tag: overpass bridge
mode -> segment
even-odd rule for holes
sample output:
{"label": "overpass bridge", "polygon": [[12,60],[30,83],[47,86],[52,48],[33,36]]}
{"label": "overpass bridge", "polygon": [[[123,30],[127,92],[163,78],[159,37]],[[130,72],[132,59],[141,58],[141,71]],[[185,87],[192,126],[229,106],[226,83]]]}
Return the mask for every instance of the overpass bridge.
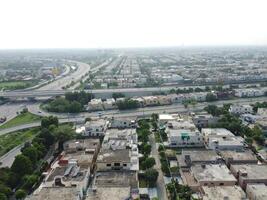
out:
{"label": "overpass bridge", "polygon": [[[160,87],[162,88],[157,87],[154,87],[150,88],[132,88],[112,89],[101,89],[83,90],[86,92],[91,93],[97,98],[111,98],[113,93],[123,93],[126,97],[141,96],[151,95],[156,92],[167,92],[173,88],[176,88],[174,87]],[[28,91],[4,91],[0,92],[0,97],[11,98],[29,98],[48,97],[52,97],[61,96],[65,94],[66,92],[70,92],[81,91],[79,90],[32,90]]]}

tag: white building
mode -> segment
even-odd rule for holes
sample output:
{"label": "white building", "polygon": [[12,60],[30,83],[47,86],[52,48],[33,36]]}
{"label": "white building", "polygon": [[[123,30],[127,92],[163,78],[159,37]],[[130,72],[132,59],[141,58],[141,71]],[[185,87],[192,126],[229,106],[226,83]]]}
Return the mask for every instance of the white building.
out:
{"label": "white building", "polygon": [[264,96],[264,95],[267,90],[266,88],[246,88],[244,89],[238,89],[234,90],[235,94],[235,96],[243,98],[241,97],[255,97]]}
{"label": "white building", "polygon": [[204,145],[202,136],[198,130],[180,129],[177,130],[173,129],[167,129],[166,132],[168,136],[168,142],[170,147],[189,147],[202,146]]}
{"label": "white building", "polygon": [[242,105],[234,104],[236,105],[231,105],[229,109],[229,112],[232,114],[238,114],[236,115],[245,114],[252,114],[253,112],[253,107],[249,105]]}
{"label": "white building", "polygon": [[201,130],[204,140],[204,142],[206,146],[208,149],[219,150],[242,150],[244,147],[244,140],[242,137],[236,136],[232,133],[226,129],[222,128],[204,128]]}
{"label": "white building", "polygon": [[102,101],[101,99],[91,99],[91,100],[88,104],[88,110],[92,111],[103,110],[103,106]]}
{"label": "white building", "polygon": [[171,104],[171,101],[169,97],[165,95],[156,96],[158,97],[158,103],[161,105],[167,105]]}
{"label": "white building", "polygon": [[82,134],[85,136],[96,136],[96,137],[100,136],[104,136],[109,124],[108,121],[107,121],[103,119],[97,119],[99,120],[94,120],[86,122],[85,127],[85,132]]}
{"label": "white building", "polygon": [[113,117],[110,121],[110,127],[113,128],[117,128],[121,129],[124,128],[122,129],[127,128],[135,128],[136,126],[136,118],[115,118]]}
{"label": "white building", "polygon": [[144,106],[152,106],[159,105],[158,97],[156,96],[145,96],[144,98],[143,96],[144,102]]}
{"label": "white building", "polygon": [[114,98],[109,98],[111,99],[106,99],[106,101],[103,101],[103,106],[105,110],[114,109],[116,108],[116,102]]}
{"label": "white building", "polygon": [[97,167],[98,171],[121,170],[131,170],[135,171],[139,170],[138,145],[138,140],[137,135],[135,129],[122,129],[124,130],[116,129],[109,129],[106,134],[103,140],[102,148],[97,159]]}

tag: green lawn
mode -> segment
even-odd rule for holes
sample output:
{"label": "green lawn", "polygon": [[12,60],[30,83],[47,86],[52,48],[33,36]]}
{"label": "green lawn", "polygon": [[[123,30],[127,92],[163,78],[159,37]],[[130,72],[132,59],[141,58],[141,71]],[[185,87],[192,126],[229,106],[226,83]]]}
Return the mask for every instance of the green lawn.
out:
{"label": "green lawn", "polygon": [[20,131],[15,132],[3,135],[0,136],[0,156],[1,156],[9,151],[15,147],[31,139],[37,134],[40,129],[41,128],[31,128],[31,129]]}
{"label": "green lawn", "polygon": [[35,80],[31,80],[29,81],[10,81],[0,82],[0,89],[13,90],[18,89],[22,89],[30,87],[36,85],[38,82]]}
{"label": "green lawn", "polygon": [[41,119],[41,117],[33,114],[29,112],[21,114],[20,114],[6,123],[0,126],[0,130],[2,129],[9,128],[20,125],[34,122],[42,120]]}

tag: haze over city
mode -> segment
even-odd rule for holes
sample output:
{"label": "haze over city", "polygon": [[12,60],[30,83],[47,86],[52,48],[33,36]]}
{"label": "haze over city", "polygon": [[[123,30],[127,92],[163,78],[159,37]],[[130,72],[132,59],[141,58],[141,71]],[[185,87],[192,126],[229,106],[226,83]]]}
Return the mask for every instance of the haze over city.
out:
{"label": "haze over city", "polygon": [[78,0],[48,0],[44,1],[34,0],[10,0],[0,2],[0,21],[1,25],[0,44],[0,49],[33,48],[95,48],[140,47],[182,46],[237,45],[258,45],[262,46],[267,44],[267,27],[265,26],[267,15],[266,10],[267,2],[263,0],[226,0],[222,1],[206,0],[137,0],[133,1],[127,0],[92,0],[88,1]]}

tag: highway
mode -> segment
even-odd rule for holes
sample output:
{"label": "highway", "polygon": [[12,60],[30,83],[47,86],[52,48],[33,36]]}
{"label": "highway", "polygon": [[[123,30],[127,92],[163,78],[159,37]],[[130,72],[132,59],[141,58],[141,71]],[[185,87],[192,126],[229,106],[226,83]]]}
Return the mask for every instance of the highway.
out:
{"label": "highway", "polygon": [[72,63],[76,63],[77,65],[77,70],[72,73],[69,73],[69,75],[65,76],[50,83],[33,91],[28,91],[29,93],[34,92],[32,93],[39,91],[47,91],[51,90],[53,91],[58,90],[62,90],[62,87],[64,87],[68,85],[73,81],[76,82],[81,80],[84,75],[90,71],[90,65],[89,65],[85,63],[71,60],[70,62],[69,60],[66,62]]}

